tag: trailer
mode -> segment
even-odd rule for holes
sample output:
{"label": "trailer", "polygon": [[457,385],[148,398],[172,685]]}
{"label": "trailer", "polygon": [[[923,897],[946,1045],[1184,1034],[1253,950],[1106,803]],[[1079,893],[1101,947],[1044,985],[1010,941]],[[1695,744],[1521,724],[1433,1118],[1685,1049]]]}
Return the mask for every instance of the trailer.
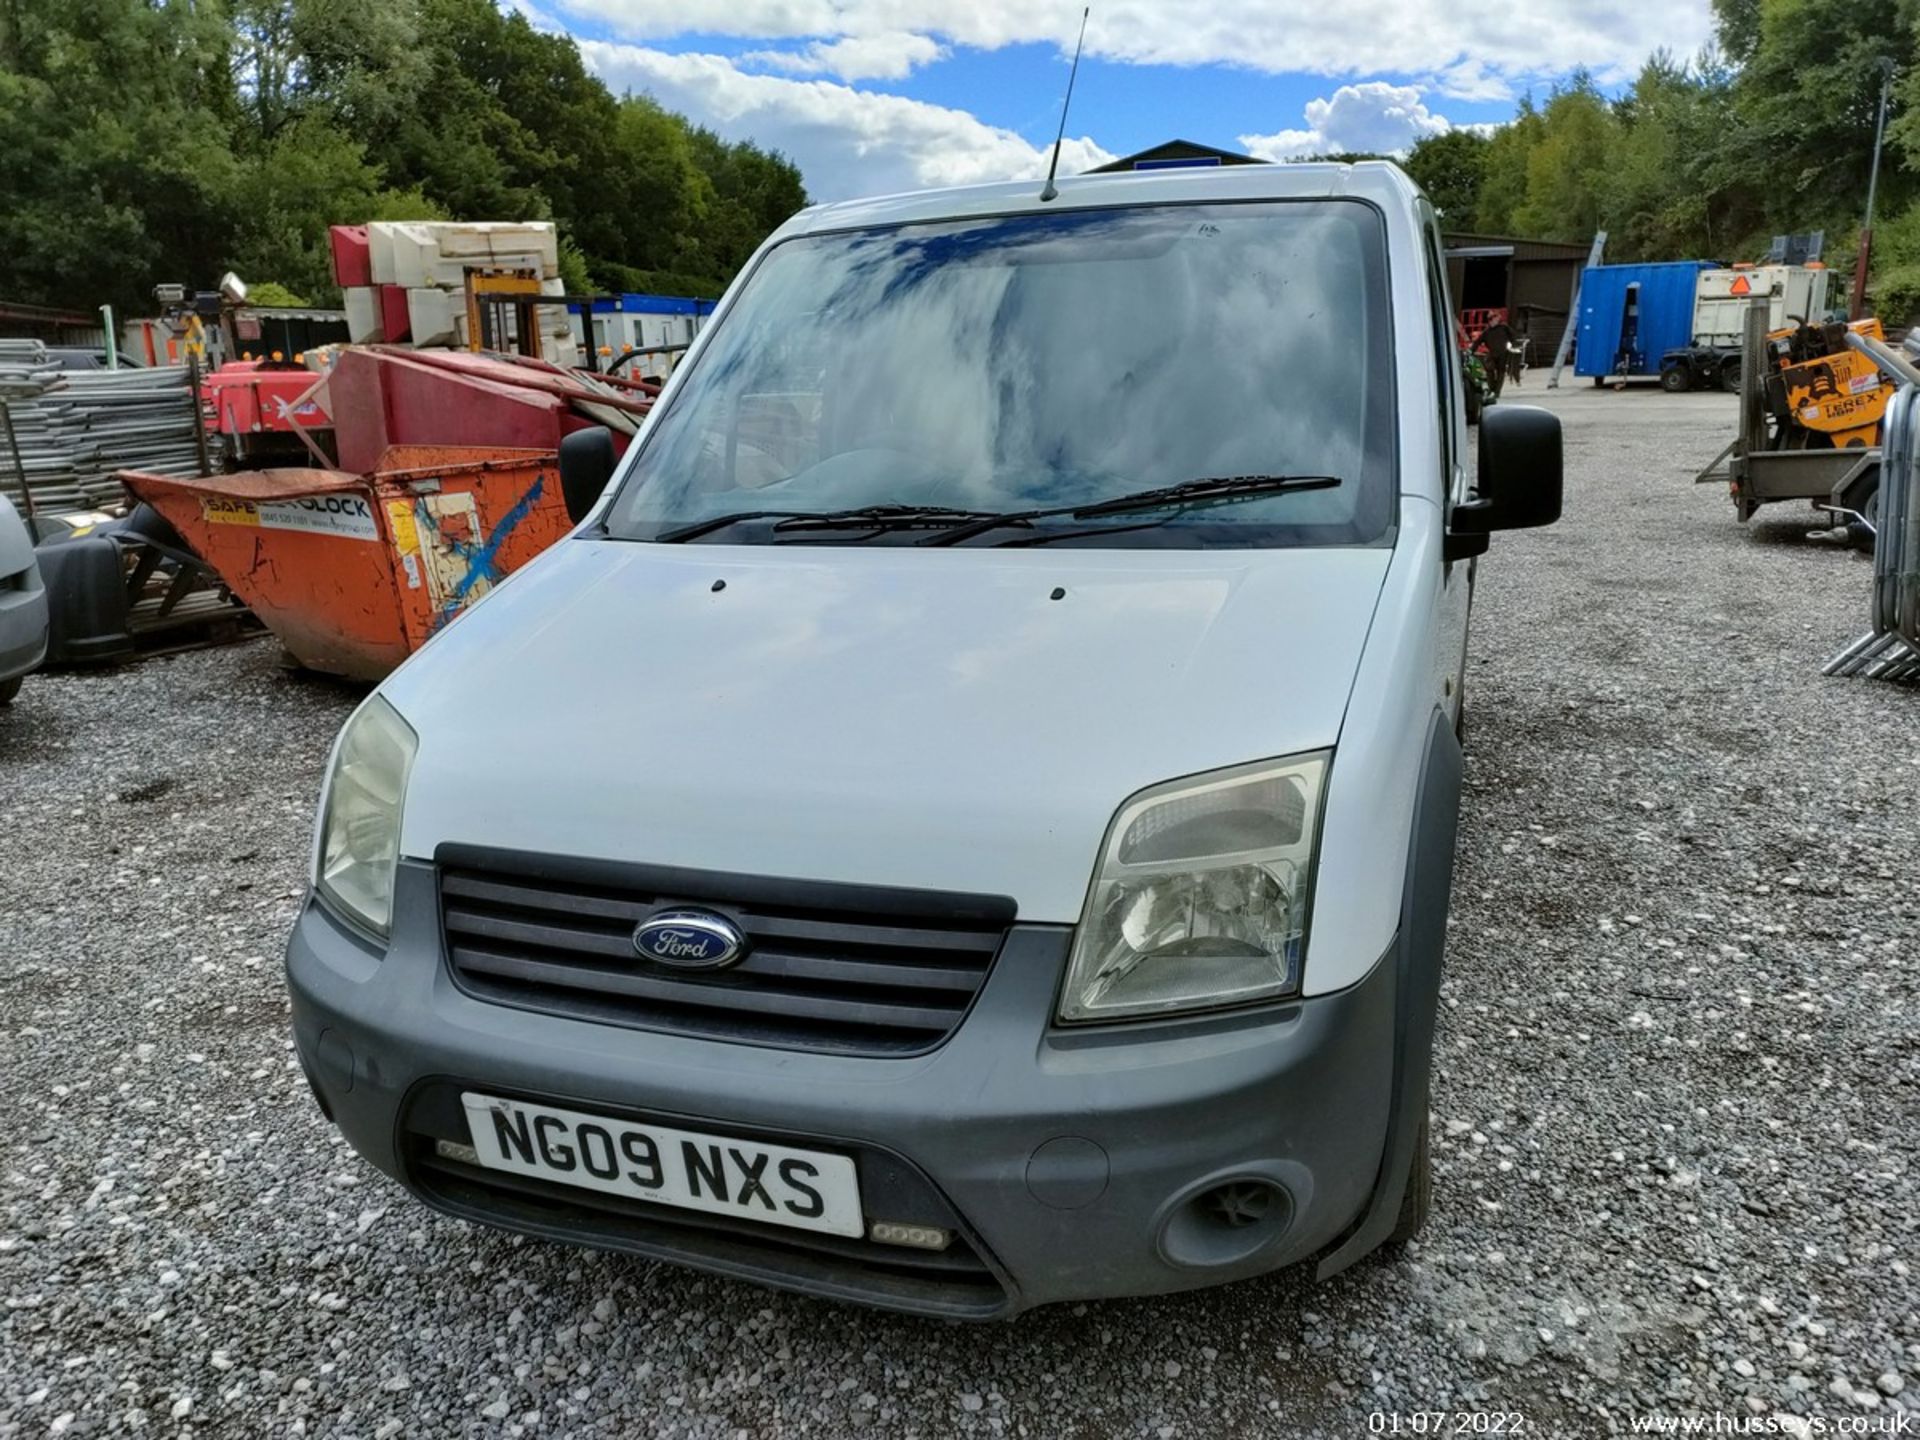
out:
{"label": "trailer", "polygon": [[199,477],[172,477],[129,472],[122,476],[130,491],[165,520],[283,644],[291,658],[303,668],[362,681],[377,681],[509,575],[570,530],[552,451],[496,446],[394,445],[362,475],[310,467]]}
{"label": "trailer", "polygon": [[[1778,361],[1792,361],[1792,355],[1769,355],[1776,333],[1769,329],[1771,310],[1768,296],[1752,296],[1747,303],[1740,365],[1738,427],[1734,438],[1695,478],[1695,483],[1726,483],[1740,522],[1748,521],[1764,504],[1803,499],[1870,534],[1874,531],[1882,452],[1877,445],[1861,443],[1865,434],[1833,434],[1816,430],[1794,410],[1794,390]],[[1880,388],[1879,374],[1906,379],[1911,366],[1872,335],[1854,329],[1844,337],[1845,353],[1869,357],[1872,365],[1848,365],[1848,371],[1862,371]],[[1830,383],[1824,388],[1852,390],[1852,381],[1845,387]]]}
{"label": "trailer", "polygon": [[1669,262],[1588,266],[1582,274],[1577,317],[1576,374],[1592,377],[1596,384],[1620,384],[1630,379],[1658,377],[1662,358],[1671,350],[1685,347],[1692,339],[1696,289],[1700,273],[1719,267],[1717,262],[1703,259]]}
{"label": "trailer", "polygon": [[1831,272],[1817,262],[1804,265],[1773,264],[1701,270],[1697,278],[1691,339],[1687,345],[1670,349],[1662,356],[1659,373],[1663,388],[1672,393],[1716,388],[1732,392],[1739,388],[1745,317],[1753,299],[1764,299],[1768,305],[1768,330],[1773,333],[1802,324],[1818,324],[1828,314]]}

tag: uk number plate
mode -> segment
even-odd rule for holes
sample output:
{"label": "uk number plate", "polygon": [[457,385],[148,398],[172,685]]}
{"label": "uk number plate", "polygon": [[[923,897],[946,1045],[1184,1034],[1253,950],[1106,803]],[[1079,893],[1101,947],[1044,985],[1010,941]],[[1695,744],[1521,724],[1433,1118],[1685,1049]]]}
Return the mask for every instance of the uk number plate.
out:
{"label": "uk number plate", "polygon": [[615,1119],[463,1091],[462,1097],[474,1148],[484,1167],[665,1205],[757,1220],[766,1223],[853,1237],[864,1235],[856,1168],[849,1157]]}

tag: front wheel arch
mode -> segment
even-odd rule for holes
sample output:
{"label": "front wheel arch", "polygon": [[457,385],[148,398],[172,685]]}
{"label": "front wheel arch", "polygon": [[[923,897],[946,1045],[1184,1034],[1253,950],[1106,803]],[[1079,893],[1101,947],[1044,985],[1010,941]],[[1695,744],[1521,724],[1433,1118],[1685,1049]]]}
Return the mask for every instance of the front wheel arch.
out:
{"label": "front wheel arch", "polygon": [[1318,1262],[1316,1279],[1328,1279],[1393,1239],[1401,1227],[1429,1116],[1431,1069],[1464,767],[1460,745],[1443,711],[1436,706],[1430,719],[1420,783],[1413,814],[1399,931],[1392,958],[1396,968],[1392,1099],[1381,1162],[1368,1202],[1347,1236]]}

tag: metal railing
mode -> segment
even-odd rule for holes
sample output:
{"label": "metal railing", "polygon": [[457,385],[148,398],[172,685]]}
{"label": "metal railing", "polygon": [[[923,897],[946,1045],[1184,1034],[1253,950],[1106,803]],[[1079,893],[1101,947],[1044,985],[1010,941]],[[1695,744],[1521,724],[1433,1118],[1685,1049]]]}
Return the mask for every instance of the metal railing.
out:
{"label": "metal railing", "polygon": [[[1920,384],[1904,383],[1889,403],[1883,423],[1884,440],[1876,513],[1870,520],[1875,532],[1871,630],[1826,662],[1823,674],[1881,679],[1920,678],[1920,443]],[[1877,347],[1867,351],[1902,379],[1920,378],[1906,358],[1891,354],[1892,365]]]}

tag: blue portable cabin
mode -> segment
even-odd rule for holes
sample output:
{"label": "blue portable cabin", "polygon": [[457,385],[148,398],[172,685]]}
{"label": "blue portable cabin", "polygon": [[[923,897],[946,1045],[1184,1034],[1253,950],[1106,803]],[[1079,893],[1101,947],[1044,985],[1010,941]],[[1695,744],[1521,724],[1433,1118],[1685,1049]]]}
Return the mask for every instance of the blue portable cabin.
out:
{"label": "blue portable cabin", "polygon": [[712,312],[718,304],[717,299],[673,296],[630,292],[617,296],[604,296],[590,302],[595,313],[632,313],[656,315],[679,315],[704,317]]}
{"label": "blue portable cabin", "polygon": [[1684,261],[1590,266],[1583,271],[1580,290],[1575,369],[1577,375],[1599,377],[1615,375],[1657,377],[1664,353],[1691,344],[1698,276],[1702,270],[1719,268],[1719,261],[1688,260]]}
{"label": "blue portable cabin", "polygon": [[648,369],[659,379],[670,370],[676,357],[688,347],[718,302],[712,299],[629,292],[590,299],[581,298],[568,303],[576,340],[587,348],[588,369],[598,369],[602,358],[612,361],[635,350],[649,357]]}

